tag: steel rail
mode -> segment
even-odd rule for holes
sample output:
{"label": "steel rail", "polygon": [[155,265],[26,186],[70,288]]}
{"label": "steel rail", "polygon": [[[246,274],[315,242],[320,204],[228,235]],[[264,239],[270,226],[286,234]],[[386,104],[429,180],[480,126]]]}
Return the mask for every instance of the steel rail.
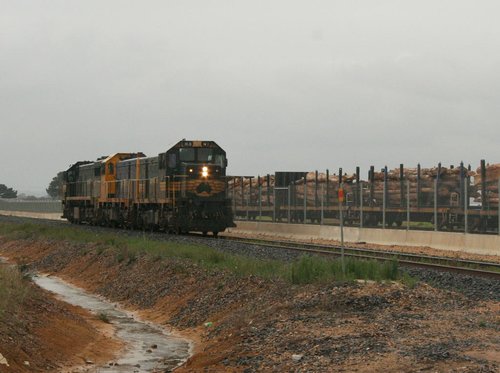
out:
{"label": "steel rail", "polygon": [[[408,258],[432,260],[438,261],[460,263],[467,265],[472,265],[494,267],[500,271],[500,263],[489,262],[468,260],[457,258],[453,258],[421,254],[409,253],[397,251],[380,250],[361,248],[353,246],[345,245],[345,250],[351,250],[360,253],[365,253],[373,255],[373,254],[383,256],[399,256]],[[338,245],[314,244],[300,242],[272,240],[251,239],[251,243],[260,241],[266,244],[270,243],[275,244],[299,247],[309,247],[313,249],[319,248],[324,249],[338,250],[342,247]],[[224,236],[234,240],[247,240],[247,238]]]}

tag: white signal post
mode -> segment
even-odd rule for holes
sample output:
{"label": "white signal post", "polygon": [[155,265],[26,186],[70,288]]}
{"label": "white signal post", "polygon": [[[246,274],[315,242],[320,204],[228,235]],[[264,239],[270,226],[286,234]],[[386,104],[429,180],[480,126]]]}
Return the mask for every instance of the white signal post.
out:
{"label": "white signal post", "polygon": [[344,236],[343,227],[344,229],[343,222],[343,210],[344,194],[343,183],[341,183],[338,192],[339,211],[340,221],[341,245],[341,258],[342,270],[343,274],[345,274],[345,270],[344,251]]}

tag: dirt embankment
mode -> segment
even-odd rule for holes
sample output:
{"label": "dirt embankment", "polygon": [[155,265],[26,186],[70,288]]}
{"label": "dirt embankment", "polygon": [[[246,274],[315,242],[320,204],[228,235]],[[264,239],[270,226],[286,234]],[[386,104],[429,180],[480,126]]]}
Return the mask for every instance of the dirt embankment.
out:
{"label": "dirt embankment", "polygon": [[88,290],[122,303],[150,320],[195,338],[198,342],[195,354],[178,372],[203,371],[293,371],[330,372],[340,371],[389,372],[433,370],[447,372],[496,372],[500,366],[500,307],[498,302],[473,300],[463,295],[436,289],[422,283],[411,289],[400,284],[354,283],[295,286],[279,281],[271,281],[253,277],[241,277],[225,272],[208,271],[186,260],[164,259],[146,255],[130,256],[94,245],[28,240],[5,242],[0,240],[0,254],[41,271],[52,273]]}
{"label": "dirt embankment", "polygon": [[113,336],[112,328],[81,308],[69,305],[56,299],[49,293],[26,281],[27,293],[22,301],[2,314],[0,318],[0,352],[5,360],[0,365],[0,372],[51,372],[70,371],[73,367],[85,365],[91,366],[95,363],[103,363],[112,359],[122,346]]}

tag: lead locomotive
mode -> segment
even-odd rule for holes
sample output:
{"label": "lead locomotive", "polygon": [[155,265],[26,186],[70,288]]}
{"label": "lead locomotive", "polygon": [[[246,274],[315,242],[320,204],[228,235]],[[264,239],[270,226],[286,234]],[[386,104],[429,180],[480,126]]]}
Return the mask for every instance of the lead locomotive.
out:
{"label": "lead locomotive", "polygon": [[117,226],[141,229],[162,229],[169,232],[182,233],[192,231],[211,232],[215,235],[229,227],[234,226],[230,200],[226,199],[226,171],[227,163],[226,152],[213,141],[190,141],[182,140],[169,150],[154,157],[147,157],[142,153],[119,153],[100,158],[94,162],[77,162],[64,173],[63,202],[63,217],[74,223],[85,223],[97,225]]}

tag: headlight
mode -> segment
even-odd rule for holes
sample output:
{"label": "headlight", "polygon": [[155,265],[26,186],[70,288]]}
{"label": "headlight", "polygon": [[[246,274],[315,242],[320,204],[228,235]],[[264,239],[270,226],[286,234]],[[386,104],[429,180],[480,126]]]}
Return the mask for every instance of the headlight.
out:
{"label": "headlight", "polygon": [[204,166],[203,168],[202,166],[202,177],[208,177],[208,167]]}

